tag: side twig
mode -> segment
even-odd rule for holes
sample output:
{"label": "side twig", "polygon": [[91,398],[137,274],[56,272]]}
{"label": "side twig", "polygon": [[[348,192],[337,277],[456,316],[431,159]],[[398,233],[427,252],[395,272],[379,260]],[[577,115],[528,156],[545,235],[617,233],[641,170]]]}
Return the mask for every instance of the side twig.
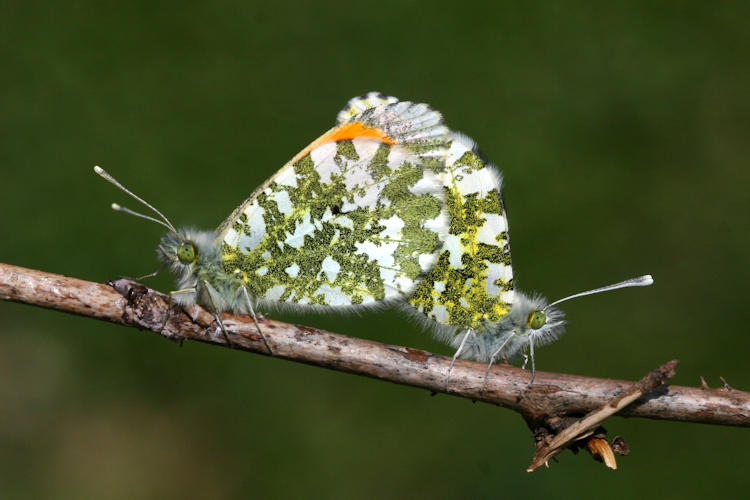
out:
{"label": "side twig", "polygon": [[[678,360],[672,360],[654,370],[635,383],[625,392],[616,396],[606,404],[583,417],[567,427],[550,439],[545,441],[540,441],[539,446],[532,459],[532,463],[526,471],[530,472],[548,462],[551,458],[563,451],[568,444],[574,440],[587,436],[587,432],[591,431],[607,418],[620,411],[636,400],[649,393],[675,375],[675,370]],[[610,450],[604,458],[605,463],[612,468],[616,468],[614,457]],[[595,446],[598,450],[602,450],[602,445],[597,442]],[[608,450],[608,446],[604,449]]]}
{"label": "side twig", "polygon": [[[492,366],[485,388],[485,364],[459,360],[453,368],[449,386],[445,388],[445,377],[451,358],[411,348],[385,344],[263,318],[258,319],[276,357],[385,380],[503,406],[521,413],[528,423],[542,423],[551,416],[577,418],[601,407],[631,388],[633,382],[586,377],[556,373],[537,372],[534,384],[529,386],[530,372],[508,365]],[[229,346],[214,323],[212,315],[196,306],[186,311],[170,307],[165,295],[134,283],[122,280],[110,286],[0,263],[0,299],[40,306],[156,332],[172,341],[193,340],[268,355],[268,351],[250,316],[225,314],[221,316],[228,330],[235,333]],[[713,389],[673,386],[662,386],[647,395],[644,389],[635,401],[617,413],[621,416],[750,427],[750,393],[722,388]]]}

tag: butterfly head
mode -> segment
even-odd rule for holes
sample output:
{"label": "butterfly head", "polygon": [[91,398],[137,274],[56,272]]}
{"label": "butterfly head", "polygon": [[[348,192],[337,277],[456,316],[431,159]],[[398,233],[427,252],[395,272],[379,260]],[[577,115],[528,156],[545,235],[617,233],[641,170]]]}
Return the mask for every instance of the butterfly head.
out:
{"label": "butterfly head", "polygon": [[[116,204],[111,204],[114,210],[148,220],[163,226],[169,230],[161,239],[157,251],[159,260],[168,267],[177,278],[180,289],[194,288],[201,281],[216,277],[222,273],[219,246],[216,242],[216,236],[214,232],[197,230],[193,228],[183,228],[178,230],[159,210],[126,188],[97,165],[94,169],[96,173],[151,210],[157,217],[140,213]],[[189,297],[189,294],[182,294],[177,297]]]}
{"label": "butterfly head", "polygon": [[531,342],[536,346],[542,345],[553,342],[564,333],[565,320],[563,311],[553,305],[549,305],[544,297],[537,295],[528,296],[515,290],[513,304],[508,314],[497,326],[492,336],[494,346],[493,354],[499,350],[498,357],[503,358],[512,358],[526,350]]}
{"label": "butterfly head", "polygon": [[218,261],[219,257],[215,242],[215,236],[213,232],[197,230],[193,228],[183,228],[163,235],[157,248],[157,253],[160,261],[166,265],[177,278],[181,287],[193,286],[196,281],[201,278],[201,270],[209,268]]}
{"label": "butterfly head", "polygon": [[535,345],[543,345],[554,341],[564,333],[565,320],[563,311],[552,305],[548,305],[543,297],[538,296],[531,299],[525,298],[531,309],[526,313],[525,330],[522,334],[528,337],[533,337],[533,341]]}

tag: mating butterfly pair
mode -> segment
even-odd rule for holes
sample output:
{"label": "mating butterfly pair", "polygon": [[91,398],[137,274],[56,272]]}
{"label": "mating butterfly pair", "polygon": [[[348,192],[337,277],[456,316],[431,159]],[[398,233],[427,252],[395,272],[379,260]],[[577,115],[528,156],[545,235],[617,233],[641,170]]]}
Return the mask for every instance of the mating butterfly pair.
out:
{"label": "mating butterfly pair", "polygon": [[[534,347],[556,340],[564,331],[563,313],[554,305],[571,298],[624,287],[651,285],[652,277],[644,276],[567,297],[550,304],[542,297],[526,295],[514,289],[506,213],[503,206],[501,175],[480,156],[472,139],[447,129],[440,114],[426,105],[400,101],[374,92],[351,100],[337,116],[337,125],[311,143],[258,188],[214,232],[175,228],[163,214],[135,195],[97,166],[95,171],[156,213],[158,219],[113,204],[114,209],[154,221],[168,228],[158,247],[159,258],[177,277],[178,290],[170,294],[179,305],[200,304],[214,313],[225,336],[227,332],[217,314],[224,311],[248,313],[255,317],[254,308],[287,306],[305,310],[368,308],[383,303],[397,303],[427,324],[435,336],[456,348],[455,356],[489,363],[528,352],[535,370]],[[268,349],[273,350],[258,326]]]}

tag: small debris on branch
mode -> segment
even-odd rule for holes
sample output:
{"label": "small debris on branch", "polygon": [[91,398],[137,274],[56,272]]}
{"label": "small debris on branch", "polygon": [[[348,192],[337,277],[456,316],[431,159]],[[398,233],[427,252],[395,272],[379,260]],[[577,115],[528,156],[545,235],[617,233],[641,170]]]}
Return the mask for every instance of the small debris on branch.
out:
{"label": "small debris on branch", "polygon": [[[527,471],[531,472],[564,450],[572,441],[584,439],[592,434],[592,430],[608,417],[620,411],[630,404],[653,390],[675,375],[675,370],[678,360],[671,360],[646,375],[623,393],[616,396],[607,403],[566,427],[556,435],[537,441],[537,450]],[[607,466],[616,470],[616,465],[613,454],[607,442],[605,451],[601,439],[588,447],[590,451],[601,456]]]}

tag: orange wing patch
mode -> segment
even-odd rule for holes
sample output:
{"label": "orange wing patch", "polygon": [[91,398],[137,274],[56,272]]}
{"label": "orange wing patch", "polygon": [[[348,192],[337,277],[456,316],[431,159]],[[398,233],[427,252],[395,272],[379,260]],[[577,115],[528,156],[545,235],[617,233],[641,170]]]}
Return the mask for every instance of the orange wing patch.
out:
{"label": "orange wing patch", "polygon": [[397,143],[391,138],[381,129],[370,127],[359,121],[355,121],[340,126],[331,130],[322,136],[319,140],[326,142],[331,141],[336,141],[349,140],[357,138],[372,139],[377,139],[388,145],[393,145]]}
{"label": "orange wing patch", "polygon": [[[314,149],[330,142],[335,142],[360,138],[378,140],[390,146],[397,144],[398,142],[389,136],[381,128],[369,127],[360,121],[356,121],[343,124],[333,128],[328,131],[314,141],[292,158],[285,166],[293,165],[308,154]],[[282,168],[255,191],[260,192],[273,182],[276,178],[284,172],[285,168]]]}

